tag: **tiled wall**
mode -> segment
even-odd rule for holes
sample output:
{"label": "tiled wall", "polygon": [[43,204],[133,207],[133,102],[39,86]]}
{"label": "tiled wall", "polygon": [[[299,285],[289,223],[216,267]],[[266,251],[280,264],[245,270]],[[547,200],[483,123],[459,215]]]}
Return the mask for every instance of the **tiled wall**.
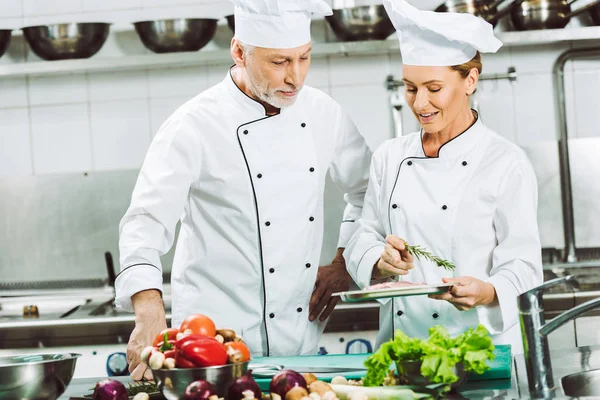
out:
{"label": "tiled wall", "polygon": [[[39,174],[135,168],[139,167],[153,135],[168,115],[189,98],[220,81],[231,63],[217,65],[164,69],[144,69],[137,71],[88,73],[54,76],[0,78],[0,175]],[[498,54],[484,56],[484,74],[505,73],[510,65],[516,68],[518,79],[515,83],[504,80],[480,82],[477,98],[484,122],[508,138],[522,145],[554,139],[557,131],[552,86],[552,66],[558,55],[575,45],[570,43],[556,45],[503,48]],[[401,60],[397,51],[390,54],[359,57],[336,56],[313,60],[307,83],[328,93],[342,105],[363,131],[372,148],[393,135],[388,96],[384,83],[387,74],[401,75]],[[600,104],[596,95],[600,89],[600,60],[571,63],[567,67],[567,95],[569,134],[573,137],[593,137],[598,135],[595,120]],[[133,31],[113,33],[96,58],[148,53]],[[13,37],[8,53],[0,58],[0,65],[39,60],[28,48],[22,36]],[[205,50],[224,48],[231,37],[228,26],[220,25],[215,39]],[[403,113],[406,133],[415,130],[417,123],[406,106]],[[325,29],[324,25],[316,22],[314,29]]]}

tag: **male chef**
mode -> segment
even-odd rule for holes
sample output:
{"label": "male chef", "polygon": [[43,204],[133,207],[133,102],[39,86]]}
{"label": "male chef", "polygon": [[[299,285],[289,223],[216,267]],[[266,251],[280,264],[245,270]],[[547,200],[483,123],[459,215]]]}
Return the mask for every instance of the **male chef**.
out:
{"label": "male chef", "polygon": [[[225,72],[223,81],[184,104],[167,119],[156,135],[148,151],[132,195],[131,204],[120,224],[120,273],[116,280],[116,302],[119,307],[134,312],[136,324],[128,345],[127,356],[133,379],[152,376],[139,359],[140,352],[166,325],[162,294],[162,268],[160,259],[172,246],[178,221],[181,225],[172,268],[172,327],[178,327],[187,316],[200,312],[213,319],[218,327],[234,329],[248,344],[254,356],[315,354],[327,318],[338,300],[330,294],[348,289],[350,281],[342,253],[361,213],[368,180],[371,152],[356,127],[338,104],[323,92],[303,85],[311,60],[310,17],[332,14],[331,7],[323,0],[298,1],[280,0],[232,0],[235,4],[235,33],[230,49],[235,65]],[[324,225],[323,206],[327,173],[343,192],[347,204],[340,229],[337,254],[331,265],[319,267]]]}

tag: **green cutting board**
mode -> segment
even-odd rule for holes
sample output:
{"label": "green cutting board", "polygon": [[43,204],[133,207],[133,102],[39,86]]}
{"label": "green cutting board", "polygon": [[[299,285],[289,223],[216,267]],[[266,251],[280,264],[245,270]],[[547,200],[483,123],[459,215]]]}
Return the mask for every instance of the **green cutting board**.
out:
{"label": "green cutting board", "polygon": [[[302,356],[260,357],[254,358],[250,363],[263,364],[273,364],[282,365],[287,369],[294,369],[294,367],[330,367],[353,368],[363,368],[365,359],[371,354],[334,354],[330,355]],[[490,364],[490,369],[482,375],[473,374],[469,375],[469,381],[479,381],[499,379],[510,379],[512,372],[512,358],[510,345],[495,345],[495,358]],[[268,390],[270,381],[270,378],[254,378],[262,390]],[[359,379],[363,377],[365,373],[357,372],[353,372],[343,375],[348,379]],[[335,376],[341,374],[315,374],[321,380],[329,382]]]}

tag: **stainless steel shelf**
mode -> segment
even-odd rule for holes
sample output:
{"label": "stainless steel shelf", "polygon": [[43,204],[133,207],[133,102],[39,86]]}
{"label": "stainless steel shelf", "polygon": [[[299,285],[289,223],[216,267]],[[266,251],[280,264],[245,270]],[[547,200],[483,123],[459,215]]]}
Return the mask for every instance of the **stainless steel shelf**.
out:
{"label": "stainless steel shelf", "polygon": [[[150,68],[167,68],[232,62],[228,49],[220,49],[195,52],[163,54],[153,54],[106,58],[93,57],[89,59],[54,61],[45,61],[0,65],[0,78],[23,76],[56,75],[87,72],[131,70]],[[548,44],[573,41],[582,42],[600,39],[600,26],[578,28],[515,32],[499,32],[498,36],[505,46],[516,47]],[[331,56],[364,56],[398,52],[398,42],[394,34],[388,40],[378,41],[348,42],[316,43],[313,49],[313,58],[320,58]]]}

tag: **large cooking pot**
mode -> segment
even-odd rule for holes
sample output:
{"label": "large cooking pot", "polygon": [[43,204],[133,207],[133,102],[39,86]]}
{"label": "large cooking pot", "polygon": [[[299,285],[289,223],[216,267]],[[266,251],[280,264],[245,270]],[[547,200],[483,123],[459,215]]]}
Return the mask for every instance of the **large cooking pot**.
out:
{"label": "large cooking pot", "polygon": [[500,19],[506,15],[523,0],[518,0],[513,2],[500,11],[498,7],[507,0],[447,0],[435,10],[438,12],[448,12],[469,13],[480,17],[495,26]]}
{"label": "large cooking pot", "polygon": [[600,24],[600,0],[597,0],[573,12],[570,6],[578,0],[573,0],[569,2],[566,0],[526,0],[512,9],[511,16],[512,23],[517,30],[528,30],[551,29],[564,28],[568,23],[571,17],[575,16],[584,12],[589,11],[596,24]]}

